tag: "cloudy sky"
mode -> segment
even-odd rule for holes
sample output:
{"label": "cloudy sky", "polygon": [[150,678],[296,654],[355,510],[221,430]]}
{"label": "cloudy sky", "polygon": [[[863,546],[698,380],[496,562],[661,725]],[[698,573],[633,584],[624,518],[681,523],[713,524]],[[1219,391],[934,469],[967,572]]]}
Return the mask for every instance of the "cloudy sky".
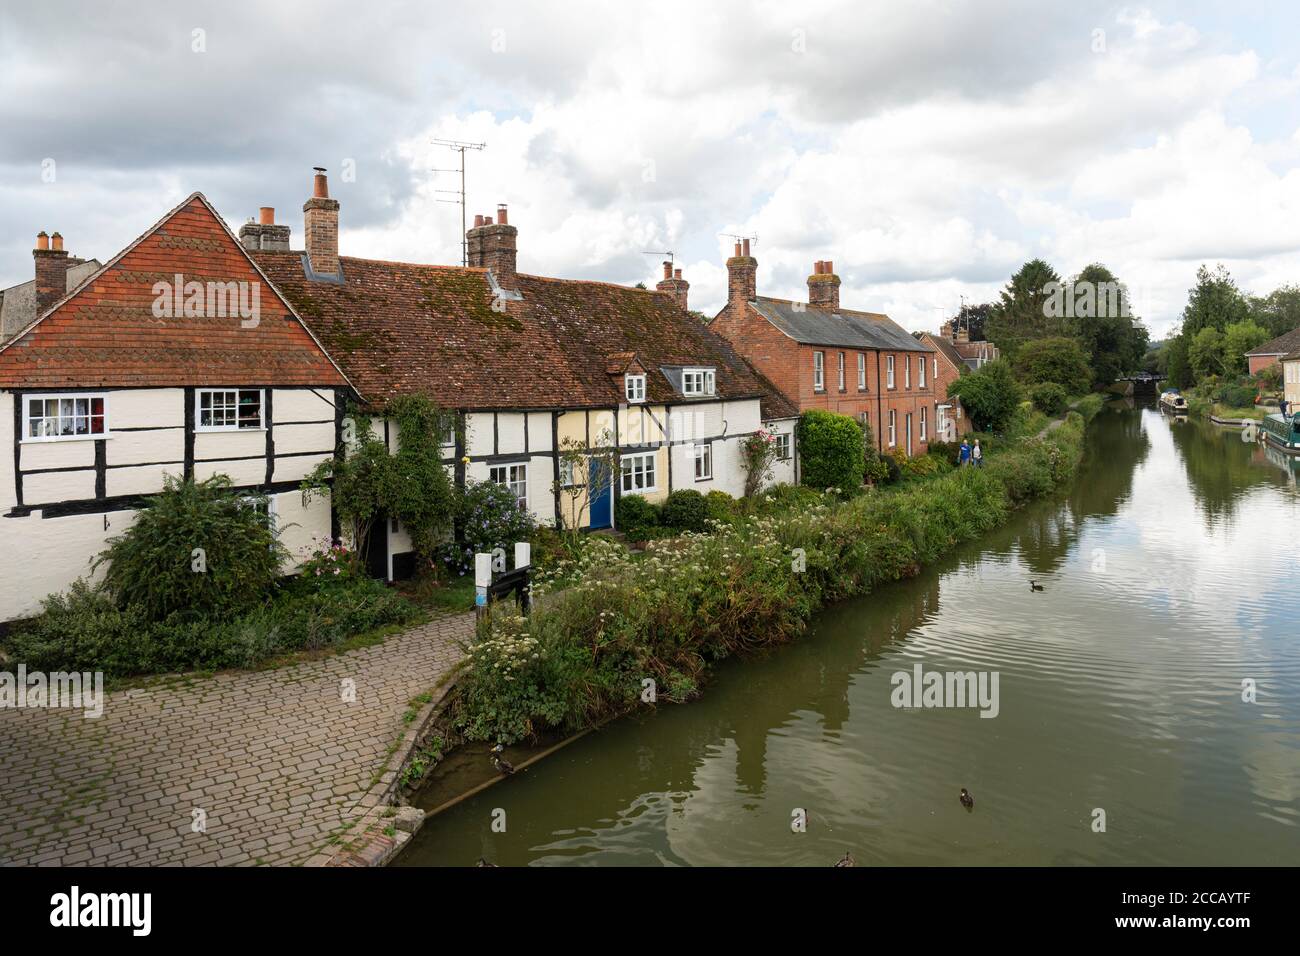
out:
{"label": "cloudy sky", "polygon": [[31,278],[34,233],[60,230],[73,254],[106,259],[194,189],[203,191],[234,226],[269,204],[301,243],[301,209],[315,164],[330,168],[332,195],[340,200],[343,254],[448,264],[459,262],[460,212],[438,190],[456,187],[456,154],[431,142],[440,137],[488,144],[468,157],[470,214],[507,202],[520,233],[520,269],[541,274],[652,283],[669,248],[691,283],[691,305],[712,315],[725,299],[726,233],[756,234],[760,293],[801,298],[814,259],[834,259],[845,305],[887,311],[910,329],[935,328],[962,300],[989,301],[1024,259],[1041,255],[1065,275],[1102,260],[1130,285],[1137,310],[1158,338],[1176,322],[1199,263],[1222,261],[1249,291],[1300,281],[1300,21],[1291,4],[948,2],[550,3],[152,3],[9,4],[0,14],[0,287]]}

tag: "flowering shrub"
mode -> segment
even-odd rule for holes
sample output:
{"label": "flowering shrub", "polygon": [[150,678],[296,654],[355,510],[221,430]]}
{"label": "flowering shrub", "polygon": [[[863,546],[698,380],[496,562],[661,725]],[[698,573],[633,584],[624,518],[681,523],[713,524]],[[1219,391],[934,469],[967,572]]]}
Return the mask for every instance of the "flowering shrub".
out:
{"label": "flowering shrub", "polygon": [[744,440],[741,445],[741,458],[746,471],[744,495],[750,497],[756,496],[771,477],[778,454],[775,433],[764,428],[760,428]]}
{"label": "flowering shrub", "polygon": [[300,565],[299,574],[303,579],[344,580],[357,576],[360,570],[360,563],[356,553],[340,544],[334,544],[325,539],[317,543],[317,547],[312,556]]}
{"label": "flowering shrub", "polygon": [[506,487],[490,482],[470,482],[458,499],[457,520],[461,533],[461,541],[443,545],[440,556],[445,565],[454,573],[464,575],[472,570],[476,553],[490,553],[497,547],[512,555],[515,542],[529,541],[535,532],[535,523],[532,515],[521,507],[514,493]]}
{"label": "flowering shrub", "polygon": [[1019,500],[1052,491],[1071,476],[1082,453],[1083,417],[1072,412],[1062,428],[999,454],[985,469],[959,469],[929,481],[841,500],[835,491],[775,490],[757,499],[753,512],[703,534],[686,533],[670,541],[653,542],[638,556],[610,538],[587,537],[577,554],[534,576],[534,611],[524,620],[505,605],[495,606],[483,623],[458,690],[457,723],[471,739],[517,740],[550,729],[575,730],[637,706],[647,677],[669,699],[688,697],[705,675],[709,663],[739,652],[792,640],[823,603],[870,591],[880,583],[908,576],[957,545],[997,527]]}

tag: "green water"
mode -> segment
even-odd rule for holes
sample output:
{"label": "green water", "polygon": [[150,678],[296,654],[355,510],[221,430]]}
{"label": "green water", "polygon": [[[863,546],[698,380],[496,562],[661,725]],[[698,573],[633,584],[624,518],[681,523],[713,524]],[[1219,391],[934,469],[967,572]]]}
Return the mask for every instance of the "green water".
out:
{"label": "green water", "polygon": [[[805,639],[756,659],[725,663],[698,702],[661,708],[608,726],[433,819],[399,861],[401,865],[470,865],[481,856],[501,865],[829,865],[848,849],[861,864],[1297,864],[1300,860],[1300,509],[1293,468],[1229,432],[1198,422],[1172,422],[1150,407],[1105,410],[1091,426],[1084,469],[1070,496],[1028,508],[1002,529],[909,580],[823,612]],[[977,708],[898,709],[891,704],[891,674],[924,670],[998,672],[998,715],[982,719]],[[1242,702],[1242,680],[1258,682],[1257,702]],[[807,811],[806,833],[790,829],[795,807]],[[956,798],[963,786],[975,796],[971,813]],[[493,831],[494,811],[504,811],[505,833]],[[1093,830],[1097,809],[1105,812],[1105,833]]]}

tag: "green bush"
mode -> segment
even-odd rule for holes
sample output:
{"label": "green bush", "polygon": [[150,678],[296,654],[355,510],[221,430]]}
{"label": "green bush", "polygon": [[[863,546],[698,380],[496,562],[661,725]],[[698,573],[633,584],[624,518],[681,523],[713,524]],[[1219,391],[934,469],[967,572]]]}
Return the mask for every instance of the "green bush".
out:
{"label": "green bush", "polygon": [[959,398],[972,418],[976,429],[983,431],[1001,431],[1009,424],[1022,400],[1022,390],[1006,360],[1000,359],[984,365],[972,372],[962,375],[948,386],[948,398]]}
{"label": "green bush", "polygon": [[1045,414],[1051,416],[1056,416],[1065,410],[1068,400],[1066,389],[1060,385],[1050,382],[1046,382],[1032,386],[1030,390],[1031,399],[1035,407]]}
{"label": "green bush", "polygon": [[1077,339],[1062,337],[1050,337],[1026,342],[1016,354],[1015,367],[1017,372],[1025,382],[1031,385],[1050,383],[1061,386],[1067,394],[1085,392],[1092,382],[1092,370],[1090,366],[1088,353]]}
{"label": "green bush", "polygon": [[930,442],[925,453],[930,456],[938,458],[949,463],[956,463],[958,459],[960,446],[958,442]]}
{"label": "green bush", "polygon": [[490,481],[469,482],[457,499],[457,520],[462,540],[445,544],[440,551],[440,558],[449,570],[462,574],[472,571],[476,553],[490,553],[497,548],[503,549],[507,555],[513,555],[513,545],[518,542],[530,541],[535,531],[535,522],[530,512],[520,507],[514,491]]}
{"label": "green bush", "polygon": [[1253,406],[1256,392],[1251,388],[1242,386],[1230,386],[1219,389],[1218,401],[1222,404],[1231,408],[1244,408]]}
{"label": "green bush", "polygon": [[660,526],[661,520],[660,508],[640,495],[630,494],[619,497],[615,509],[616,528],[633,540],[644,540],[643,533]]}
{"label": "green bush", "polygon": [[737,516],[738,502],[732,496],[720,490],[714,490],[708,492],[705,496],[708,516],[709,520],[724,523],[730,523]]}
{"label": "green bush", "polygon": [[859,423],[849,417],[821,410],[810,410],[803,413],[798,426],[798,440],[800,452],[801,480],[804,485],[819,489],[836,488],[850,491],[861,486],[865,459],[864,433]]}
{"label": "green bush", "polygon": [[203,616],[220,616],[254,605],[271,593],[287,551],[276,541],[264,497],[234,495],[229,478],[219,475],[201,482],[166,476],[163,493],[149,498],[125,532],[108,540],[108,548],[95,559],[94,568],[107,565],[103,583],[119,607],[134,605],[155,621],[175,612],[187,612]]}
{"label": "green bush", "polygon": [[9,656],[36,671],[103,671],[108,677],[254,666],[270,657],[292,651],[335,646],[353,636],[385,626],[410,622],[419,617],[418,609],[382,584],[359,575],[334,577],[290,578],[283,582],[269,601],[237,616],[214,618],[198,617],[188,612],[176,612],[161,620],[152,620],[138,604],[120,608],[103,585],[92,586],[80,579],[65,593],[45,598],[41,615],[16,627],[7,640]]}
{"label": "green bush", "polygon": [[703,494],[691,489],[683,489],[671,493],[664,502],[661,513],[661,522],[666,527],[684,532],[702,532],[706,529],[709,516],[709,506]]}

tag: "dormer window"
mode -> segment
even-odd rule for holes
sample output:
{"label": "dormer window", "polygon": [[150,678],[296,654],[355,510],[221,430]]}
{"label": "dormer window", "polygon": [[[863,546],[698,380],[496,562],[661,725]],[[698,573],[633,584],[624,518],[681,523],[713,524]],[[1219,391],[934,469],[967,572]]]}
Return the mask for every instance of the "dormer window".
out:
{"label": "dormer window", "polygon": [[631,403],[640,403],[645,401],[646,381],[646,374],[628,374],[624,376],[626,402]]}
{"label": "dormer window", "polygon": [[682,393],[687,396],[715,395],[715,370],[711,368],[688,368],[683,370],[682,385]]}

